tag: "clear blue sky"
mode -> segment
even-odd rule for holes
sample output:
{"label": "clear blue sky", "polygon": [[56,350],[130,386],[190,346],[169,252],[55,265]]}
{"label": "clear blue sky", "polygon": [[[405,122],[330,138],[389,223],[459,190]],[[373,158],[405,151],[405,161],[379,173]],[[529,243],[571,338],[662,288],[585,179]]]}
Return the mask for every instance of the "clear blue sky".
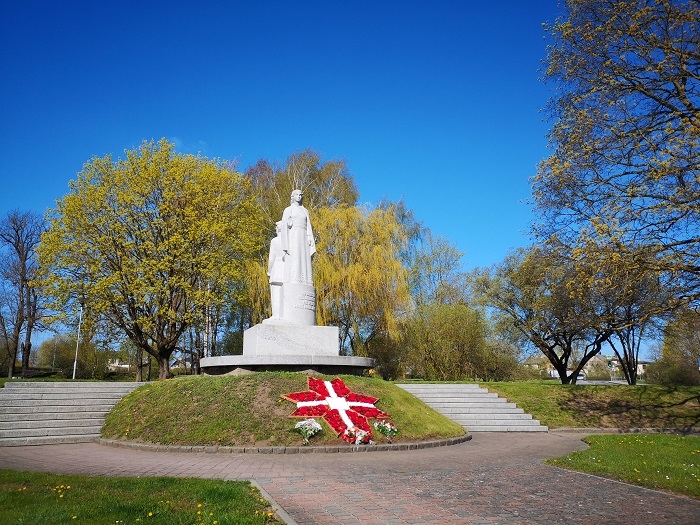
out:
{"label": "clear blue sky", "polygon": [[292,153],[312,147],[326,160],[344,159],[355,179],[363,202],[376,203],[381,199],[403,200],[423,224],[464,251],[464,269],[500,262],[510,249],[528,244],[526,232],[531,219],[529,178],[546,152],[547,125],[541,112],[550,94],[539,79],[546,48],[542,24],[559,16],[558,0],[446,1],[190,1],[2,1],[0,16],[0,215],[13,208],[43,211],[68,192],[68,183],[91,157],[112,153],[115,157],[147,140],[165,137],[177,143],[180,152],[237,160],[241,171],[261,158],[282,162]]}

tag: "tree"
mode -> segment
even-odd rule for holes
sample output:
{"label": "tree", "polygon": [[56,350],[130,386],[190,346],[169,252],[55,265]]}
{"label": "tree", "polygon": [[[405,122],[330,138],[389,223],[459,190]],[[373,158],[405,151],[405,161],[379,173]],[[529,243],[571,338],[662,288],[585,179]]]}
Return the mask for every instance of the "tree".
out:
{"label": "tree", "polygon": [[261,216],[246,180],[224,163],[199,156],[176,154],[173,144],[164,139],[158,142],[144,142],[138,149],[126,151],[126,158],[113,161],[110,155],[90,160],[70,185],[70,191],[50,214],[50,224],[39,249],[44,288],[56,304],[74,309],[81,300],[89,316],[102,317],[119,329],[138,347],[157,360],[160,380],[169,377],[169,359],[187,328],[203,321],[205,307],[223,305],[229,299],[235,284],[243,278],[246,260],[261,247]]}
{"label": "tree", "polygon": [[25,375],[29,367],[29,362],[32,345],[31,338],[35,328],[41,317],[40,297],[35,282],[37,267],[36,252],[44,226],[43,217],[35,212],[24,212],[15,210],[8,213],[0,222],[0,269],[2,282],[0,292],[0,329],[8,357],[8,377],[14,376],[15,362],[20,349],[22,356],[22,371]]}
{"label": "tree", "polygon": [[633,254],[639,246],[646,246],[646,257],[637,260],[652,274],[668,273],[687,286],[682,296],[686,301],[700,298],[700,168],[697,160],[700,156],[700,4],[696,1],[652,0],[566,0],[567,16],[546,27],[553,40],[548,53],[546,77],[557,85],[557,94],[548,109],[555,122],[549,138],[555,152],[542,162],[533,181],[534,196],[542,218],[537,234],[572,247],[593,237],[602,248],[613,245],[617,253]]}
{"label": "tree", "polygon": [[654,363],[650,364],[647,370],[647,378],[653,382],[668,384],[700,385],[700,313],[692,309],[682,309],[667,324],[663,332],[660,358]]}
{"label": "tree", "polygon": [[410,356],[408,367],[414,375],[430,380],[461,380],[482,377],[487,368],[488,352],[486,340],[486,325],[479,313],[461,304],[453,305],[436,303],[418,308],[407,322],[403,342]]}
{"label": "tree", "polygon": [[466,303],[468,299],[466,292],[467,286],[467,275],[461,271],[461,259],[463,254],[445,238],[433,235],[429,230],[424,230],[415,246],[410,267],[411,273],[412,293],[415,301],[418,305],[439,304],[451,304]]}
{"label": "tree", "polygon": [[322,162],[320,155],[311,149],[291,154],[283,165],[272,164],[265,160],[260,160],[246,171],[246,177],[250,179],[272,235],[274,232],[274,223],[280,220],[283,210],[289,205],[291,192],[296,189],[304,191],[304,206],[312,212],[321,207],[334,207],[340,205],[355,205],[359,195],[356,185],[344,161],[332,161]]}
{"label": "tree", "polygon": [[318,236],[317,249],[314,265],[314,283],[317,293],[317,318],[319,324],[339,326],[341,346],[346,353],[370,357],[370,343],[378,337],[397,338],[399,333],[399,321],[410,305],[407,269],[403,266],[400,255],[405,239],[405,233],[392,210],[370,209],[342,205],[334,208],[319,208],[312,217],[315,232]]}
{"label": "tree", "polygon": [[[579,271],[587,274],[587,286],[576,290],[576,296],[583,300],[596,301],[601,315],[601,328],[610,330],[613,334],[607,341],[620,362],[626,380],[631,386],[637,383],[639,356],[644,338],[654,333],[658,322],[664,318],[673,307],[675,294],[672,283],[664,283],[660,277],[651,273],[643,266],[637,263],[636,252],[615,253],[611,250],[606,251],[599,248],[590,255],[582,257],[579,261]],[[588,294],[587,298],[581,298],[581,290]],[[596,253],[599,258],[596,262],[593,258]]]}
{"label": "tree", "polygon": [[[522,334],[523,338],[544,354],[558,373],[563,384],[575,383],[578,374],[590,359],[599,353],[603,344],[609,339],[613,332],[601,323],[600,303],[588,297],[593,296],[585,278],[582,279],[575,266],[539,248],[532,248],[529,252],[521,250],[509,256],[499,265],[479,277],[475,285],[488,305],[507,316],[514,328]],[[572,290],[580,290],[576,295]],[[580,351],[580,359],[576,359]]]}

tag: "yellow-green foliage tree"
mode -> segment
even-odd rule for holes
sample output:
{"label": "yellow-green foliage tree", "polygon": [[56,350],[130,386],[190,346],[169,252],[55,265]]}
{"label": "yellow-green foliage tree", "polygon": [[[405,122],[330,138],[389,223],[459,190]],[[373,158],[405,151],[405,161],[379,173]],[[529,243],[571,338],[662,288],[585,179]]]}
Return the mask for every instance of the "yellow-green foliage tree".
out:
{"label": "yellow-green foliage tree", "polygon": [[223,306],[242,277],[246,262],[261,246],[261,214],[245,178],[220,161],[175,153],[173,144],[164,139],[158,142],[144,142],[138,149],[126,151],[126,158],[115,161],[109,156],[91,159],[70,185],[70,191],[50,214],[50,225],[40,244],[39,257],[44,274],[44,287],[59,312],[83,300],[88,315],[101,316],[124,333],[134,344],[158,360],[160,380],[169,377],[169,359],[185,330],[194,323],[201,323],[205,306]]}
{"label": "yellow-green foliage tree", "polygon": [[383,337],[397,338],[399,334],[399,320],[410,307],[411,301],[408,284],[408,271],[402,263],[400,255],[406,241],[406,234],[391,206],[384,209],[367,209],[354,206],[321,207],[311,217],[317,237],[317,251],[314,262],[314,282],[317,293],[317,317],[319,324],[340,327],[341,345],[345,351],[356,355],[372,357],[371,343]]}
{"label": "yellow-green foliage tree", "polygon": [[565,0],[566,16],[546,27],[552,38],[548,54],[546,78],[558,88],[549,108],[554,123],[550,138],[553,154],[543,161],[534,180],[534,195],[543,218],[538,234],[570,248],[582,244],[633,255],[642,246],[647,256],[639,260],[651,274],[670,273],[676,282],[685,282],[690,289],[683,294],[692,299],[700,297],[700,63],[700,2],[691,0]]}

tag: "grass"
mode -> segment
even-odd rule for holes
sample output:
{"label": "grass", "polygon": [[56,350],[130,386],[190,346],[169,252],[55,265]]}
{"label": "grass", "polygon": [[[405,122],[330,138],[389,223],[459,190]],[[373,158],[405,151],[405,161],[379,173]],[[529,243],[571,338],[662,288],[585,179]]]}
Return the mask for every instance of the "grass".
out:
{"label": "grass", "polygon": [[212,525],[261,525],[279,522],[269,504],[261,496],[259,491],[246,482],[163,477],[147,478],[117,478],[59,475],[0,470],[0,506],[3,523],[42,525],[51,525],[107,523],[115,524]]}
{"label": "grass", "polygon": [[[274,446],[301,446],[302,436],[294,431],[294,425],[299,419],[287,417],[295,408],[294,404],[281,398],[282,394],[307,390],[307,375],[295,373],[259,373],[241,376],[188,376],[148,384],[137,389],[117,404],[107,418],[101,434],[106,438],[169,445]],[[392,420],[399,431],[393,442],[407,442],[449,438],[464,435],[464,428],[444,417],[394,384],[375,378],[340,376],[352,391],[378,398],[377,407],[393,416]],[[322,421],[323,431],[311,439],[311,445],[337,445],[346,444]],[[375,432],[374,440],[381,443],[384,437]],[[335,376],[324,376],[329,380]]]}
{"label": "grass", "polygon": [[700,427],[700,387],[670,387],[658,385],[563,385],[550,381],[525,381],[509,383],[481,383],[482,386],[507,398],[551,428],[663,428],[688,429]]}
{"label": "grass", "polygon": [[586,450],[577,452],[561,458],[548,460],[548,464],[617,480],[650,488],[674,492],[700,499],[700,437],[659,434],[649,435],[639,434],[588,436],[584,441],[590,446]]}

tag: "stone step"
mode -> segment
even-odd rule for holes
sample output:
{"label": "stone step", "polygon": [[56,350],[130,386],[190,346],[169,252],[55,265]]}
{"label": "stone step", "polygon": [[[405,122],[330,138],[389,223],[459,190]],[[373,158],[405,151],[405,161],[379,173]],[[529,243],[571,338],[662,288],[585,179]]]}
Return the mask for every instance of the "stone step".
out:
{"label": "stone step", "polygon": [[505,424],[501,424],[487,425],[489,424],[478,425],[474,424],[467,427],[470,432],[548,432],[548,427],[540,425],[520,426]]}
{"label": "stone step", "polygon": [[100,437],[100,432],[107,414],[117,402],[142,383],[72,382],[7,382],[4,388],[0,388],[0,446],[17,446],[60,443],[73,443],[90,442]]}
{"label": "stone step", "polygon": [[96,399],[94,398],[86,398],[77,396],[62,398],[53,398],[37,397],[25,399],[7,396],[0,396],[0,407],[14,407],[30,405],[33,406],[90,406],[106,404],[114,405],[124,397],[122,396],[104,397]]}
{"label": "stone step", "polygon": [[37,393],[23,392],[18,394],[8,393],[0,397],[0,405],[13,405],[31,400],[40,400],[53,401],[61,403],[65,401],[76,400],[80,402],[89,402],[101,400],[105,400],[109,402],[123,398],[125,394],[117,392],[92,392],[88,394],[83,392],[63,392]]}
{"label": "stone step", "polygon": [[5,389],[26,388],[33,390],[42,389],[68,389],[72,390],[81,389],[122,390],[130,391],[140,386],[144,385],[144,383],[130,382],[101,382],[79,381],[48,381],[44,382],[22,381],[9,381],[5,383]]}
{"label": "stone step", "polygon": [[473,414],[479,414],[483,415],[490,414],[503,415],[514,414],[512,415],[524,414],[524,410],[515,406],[503,408],[500,405],[496,407],[480,407],[476,408],[466,407],[436,407],[429,404],[427,405],[443,414],[462,414],[466,413]]}
{"label": "stone step", "polygon": [[40,445],[63,444],[68,444],[94,442],[100,437],[98,435],[77,434],[79,435],[50,436],[30,437],[0,438],[0,447],[5,446],[21,446]]}
{"label": "stone step", "polygon": [[490,408],[494,410],[504,410],[516,407],[515,403],[508,403],[505,399],[501,398],[499,401],[493,400],[483,399],[480,401],[474,401],[464,400],[452,402],[438,401],[434,401],[429,398],[420,398],[425,404],[433,408],[463,408],[466,410],[473,408]]}
{"label": "stone step", "polygon": [[446,407],[434,407],[429,404],[427,405],[441,413],[446,414],[454,413],[458,414],[467,412],[471,414],[523,414],[524,410],[515,406],[514,404],[508,402],[508,406],[504,408],[502,404],[495,407],[486,405],[482,406],[454,407],[456,408]]}
{"label": "stone step", "polygon": [[102,424],[98,425],[88,426],[60,427],[26,428],[20,428],[8,430],[0,430],[0,438],[32,437],[51,436],[80,435],[85,435],[100,436]]}
{"label": "stone step", "polygon": [[427,390],[431,392],[438,389],[449,390],[483,390],[482,386],[475,383],[401,383],[401,388],[408,390]]}
{"label": "stone step", "polygon": [[500,421],[519,422],[523,424],[532,424],[534,420],[531,414],[519,413],[521,414],[454,414],[449,417],[455,421],[459,420],[461,422],[466,421],[477,422],[487,422],[490,424],[496,420]]}
{"label": "stone step", "polygon": [[72,428],[81,427],[100,427],[104,424],[105,418],[96,418],[74,419],[59,419],[29,420],[0,421],[0,431],[9,430],[48,428],[63,428],[68,427]]}
{"label": "stone step", "polygon": [[530,414],[526,414],[522,409],[486,389],[474,384],[398,384],[397,385],[420,399],[432,408],[454,421],[465,427],[468,431],[477,432],[482,431],[489,432],[548,431],[547,427],[540,424],[539,420],[534,420]]}
{"label": "stone step", "polygon": [[74,405],[13,405],[4,406],[0,405],[0,417],[9,414],[30,414],[34,413],[43,414],[68,414],[84,412],[107,412],[112,409],[115,403],[108,404],[96,404]]}
{"label": "stone step", "polygon": [[48,412],[41,412],[37,411],[17,413],[17,412],[6,413],[0,412],[0,422],[27,421],[58,420],[81,419],[104,419],[110,409],[109,407],[99,411],[88,411],[86,407],[81,407],[87,410],[67,412],[60,412],[56,411]]}
{"label": "stone step", "polygon": [[457,394],[448,396],[441,393],[439,394],[418,393],[410,392],[415,396],[425,400],[430,400],[436,402],[443,402],[447,403],[456,402],[472,402],[485,401],[499,403],[504,403],[508,400],[499,397],[494,393],[484,393],[463,395]]}

